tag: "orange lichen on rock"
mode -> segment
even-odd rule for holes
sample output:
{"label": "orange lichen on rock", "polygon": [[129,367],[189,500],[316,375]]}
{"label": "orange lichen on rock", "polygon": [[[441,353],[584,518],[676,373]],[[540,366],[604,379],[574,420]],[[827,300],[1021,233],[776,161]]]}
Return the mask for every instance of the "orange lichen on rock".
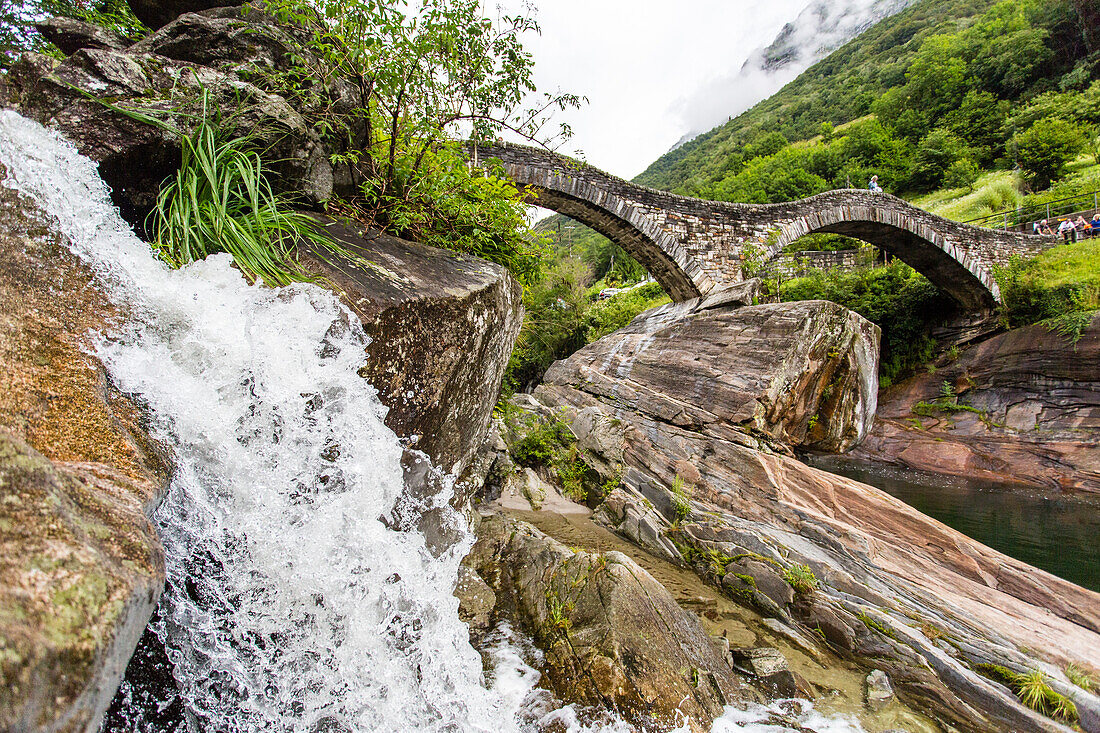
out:
{"label": "orange lichen on rock", "polygon": [[0,188],[0,555],[0,729],[82,730],[95,725],[109,703],[164,584],[163,554],[148,515],[164,491],[169,465],[162,449],[140,428],[141,410],[111,387],[103,368],[87,347],[90,333],[115,331],[121,319],[88,267],[73,256],[30,203],[10,189]]}

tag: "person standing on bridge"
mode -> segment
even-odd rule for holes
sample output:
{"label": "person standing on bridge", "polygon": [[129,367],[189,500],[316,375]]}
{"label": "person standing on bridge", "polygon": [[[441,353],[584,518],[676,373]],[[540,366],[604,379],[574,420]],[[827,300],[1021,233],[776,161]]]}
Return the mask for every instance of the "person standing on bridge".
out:
{"label": "person standing on bridge", "polygon": [[870,180],[868,188],[871,192],[876,193],[880,193],[884,191],[878,183],[878,175],[873,175]]}

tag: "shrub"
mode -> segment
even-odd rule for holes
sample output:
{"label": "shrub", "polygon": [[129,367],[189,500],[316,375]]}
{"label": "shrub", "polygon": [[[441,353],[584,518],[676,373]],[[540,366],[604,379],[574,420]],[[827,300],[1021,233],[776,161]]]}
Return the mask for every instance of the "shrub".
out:
{"label": "shrub", "polygon": [[1024,132],[1014,138],[1018,160],[1035,189],[1045,189],[1064,174],[1067,165],[1083,150],[1085,143],[1083,134],[1077,126],[1064,120],[1053,118],[1046,118],[1038,121]]}
{"label": "shrub", "polygon": [[928,334],[932,325],[953,307],[948,299],[923,277],[903,263],[896,260],[887,267],[849,272],[832,271],[786,281],[779,288],[780,298],[784,301],[819,299],[829,300],[854,310],[883,329],[880,381],[883,386],[911,373],[921,364],[931,358],[935,343]]}
{"label": "shrub", "polygon": [[819,581],[814,574],[811,568],[806,565],[796,564],[783,569],[783,576],[785,581],[797,592],[801,594],[808,594],[813,592],[819,585]]}
{"label": "shrub", "polygon": [[1093,311],[1100,307],[1100,241],[1094,239],[1085,242],[1055,247],[1029,259],[1014,255],[1007,265],[994,268],[994,275],[1001,292],[1003,306],[1002,315],[1008,326],[1015,327],[1056,319],[1051,325],[1056,330],[1077,334],[1088,323],[1084,316],[1070,316],[1075,313]]}

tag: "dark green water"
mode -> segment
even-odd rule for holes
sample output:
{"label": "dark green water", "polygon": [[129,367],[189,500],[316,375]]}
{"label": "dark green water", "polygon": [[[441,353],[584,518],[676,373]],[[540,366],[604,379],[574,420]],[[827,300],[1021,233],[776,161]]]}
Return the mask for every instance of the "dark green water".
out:
{"label": "dark green water", "polygon": [[999,551],[1089,589],[1100,591],[1100,505],[1080,500],[1044,497],[1010,488],[830,456],[811,456],[806,461],[816,467],[872,485],[898,498],[925,514]]}

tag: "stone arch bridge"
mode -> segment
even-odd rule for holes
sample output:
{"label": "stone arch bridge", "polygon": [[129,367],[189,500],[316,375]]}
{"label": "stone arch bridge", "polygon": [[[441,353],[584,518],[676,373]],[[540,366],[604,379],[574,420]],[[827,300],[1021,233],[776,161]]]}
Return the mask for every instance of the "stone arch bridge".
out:
{"label": "stone arch bridge", "polygon": [[507,176],[528,189],[531,202],[564,214],[611,239],[642,263],[676,302],[697,297],[742,280],[742,265],[747,252],[766,261],[778,256],[787,245],[808,234],[826,231],[861,239],[905,261],[970,313],[989,313],[999,300],[999,290],[992,276],[992,265],[1006,263],[1011,254],[1034,254],[1051,245],[1051,240],[1013,232],[1004,232],[964,225],[933,215],[889,194],[856,189],[835,190],[792,202],[764,205],[716,202],[673,194],[629,183],[581,162],[545,150],[513,144],[467,145],[475,163],[499,159]]}

